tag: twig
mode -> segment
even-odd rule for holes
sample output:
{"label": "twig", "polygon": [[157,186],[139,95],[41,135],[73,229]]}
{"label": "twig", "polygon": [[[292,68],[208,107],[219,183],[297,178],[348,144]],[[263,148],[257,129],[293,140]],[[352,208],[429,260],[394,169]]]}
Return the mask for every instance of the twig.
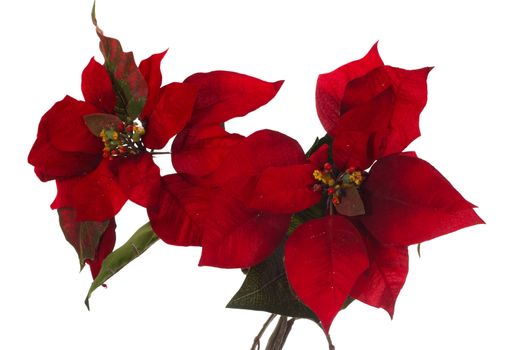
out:
{"label": "twig", "polygon": [[326,338],[328,342],[329,350],[335,350],[335,346],[333,344],[330,336],[329,333],[326,333]]}
{"label": "twig", "polygon": [[253,345],[252,346],[250,350],[260,350],[260,340],[265,331],[269,325],[277,315],[275,314],[271,314],[269,318],[267,320],[263,325],[260,331],[254,339]]}
{"label": "twig", "polygon": [[281,350],[284,345],[284,342],[286,338],[288,327],[288,318],[285,316],[281,316],[276,327],[270,337],[266,346],[266,350]]}

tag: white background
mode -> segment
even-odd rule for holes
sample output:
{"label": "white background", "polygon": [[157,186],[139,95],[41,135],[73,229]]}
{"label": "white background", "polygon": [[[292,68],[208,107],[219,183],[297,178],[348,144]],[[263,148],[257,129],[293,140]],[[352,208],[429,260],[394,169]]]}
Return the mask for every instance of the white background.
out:
{"label": "white background", "polygon": [[[429,77],[429,101],[421,117],[422,136],[409,147],[440,170],[468,200],[476,204],[487,225],[470,228],[423,244],[421,260],[411,247],[410,272],[391,321],[386,312],[356,302],[336,318],[331,333],[337,349],[525,349],[523,316],[525,312],[524,251],[524,135],[525,65],[523,12],[518,1],[269,1],[134,1],[98,0],[98,21],[107,35],[119,38],[126,50],[133,50],[138,60],[170,47],[163,63],[164,82],[178,81],[195,72],[223,69],[246,73],[270,81],[287,80],[277,97],[262,109],[232,123],[229,129],[246,134],[265,127],[287,133],[307,148],[315,137],[325,134],[316,117],[314,94],[316,76],[363,56],[378,39],[380,53],[387,64],[410,69],[435,65]],[[80,99],[80,73],[93,54],[100,60],[98,40],[90,19],[91,1],[18,1],[4,2],[0,17],[1,154],[0,349],[248,349],[266,314],[223,308],[244,279],[239,271],[197,267],[199,249],[170,247],[160,242],[108,282],[109,288],[95,291],[89,313],[82,302],[91,280],[87,269],[79,275],[76,254],[62,236],[56,214],[48,208],[55,194],[54,183],[41,184],[26,161],[41,115],[66,94]],[[326,349],[323,332],[309,321],[297,321],[285,349]],[[118,217],[118,246],[147,220],[144,211],[128,203]],[[170,172],[168,156],[161,160],[164,173]]]}

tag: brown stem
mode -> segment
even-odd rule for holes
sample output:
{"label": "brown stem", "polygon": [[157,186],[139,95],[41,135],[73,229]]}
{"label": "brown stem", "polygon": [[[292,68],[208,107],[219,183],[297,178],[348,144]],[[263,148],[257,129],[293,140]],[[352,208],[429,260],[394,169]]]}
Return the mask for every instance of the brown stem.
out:
{"label": "brown stem", "polygon": [[293,325],[295,321],[295,318],[291,318],[289,321],[287,316],[281,316],[277,325],[275,329],[267,343],[266,350],[282,350]]}
{"label": "brown stem", "polygon": [[253,345],[252,346],[250,350],[260,350],[260,340],[265,331],[269,325],[277,315],[275,314],[271,314],[269,318],[267,320],[263,325],[260,331],[254,339]]}
{"label": "brown stem", "polygon": [[326,332],[326,337],[328,342],[329,350],[335,350],[335,347],[332,342],[330,335],[327,333]]}

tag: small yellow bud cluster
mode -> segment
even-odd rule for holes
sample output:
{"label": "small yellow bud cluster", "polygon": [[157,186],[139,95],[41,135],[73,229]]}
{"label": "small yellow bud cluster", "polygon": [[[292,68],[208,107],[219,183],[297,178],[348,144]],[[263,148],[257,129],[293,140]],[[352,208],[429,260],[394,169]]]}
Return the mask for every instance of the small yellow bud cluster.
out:
{"label": "small yellow bud cluster", "polygon": [[111,159],[118,156],[126,156],[138,154],[143,147],[141,143],[142,136],[145,134],[144,128],[136,123],[125,125],[122,123],[116,128],[102,129],[99,135],[104,144],[103,153],[103,157]]}
{"label": "small yellow bud cluster", "polygon": [[362,171],[358,170],[356,170],[349,174],[349,180],[358,187],[361,185],[364,179],[364,175]]}
{"label": "small yellow bud cluster", "polygon": [[335,185],[335,181],[329,172],[322,172],[319,170],[315,170],[313,174],[314,178],[319,181],[326,185],[331,186]]}
{"label": "small yellow bud cluster", "polygon": [[345,189],[352,187],[360,187],[365,177],[365,173],[352,167],[335,177],[331,163],[325,163],[322,170],[314,170],[313,175],[314,179],[320,182],[314,185],[314,191],[326,191],[329,200],[335,205],[341,204],[341,200],[345,195]]}

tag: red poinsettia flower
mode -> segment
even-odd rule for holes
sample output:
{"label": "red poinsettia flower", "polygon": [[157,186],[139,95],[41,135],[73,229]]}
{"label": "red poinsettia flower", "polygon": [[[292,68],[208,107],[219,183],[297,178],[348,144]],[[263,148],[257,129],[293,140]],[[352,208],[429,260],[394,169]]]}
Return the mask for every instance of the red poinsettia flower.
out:
{"label": "red poinsettia flower", "polygon": [[[43,116],[38,129],[37,139],[29,155],[29,163],[35,166],[35,172],[42,181],[56,180],[58,191],[57,197],[52,205],[53,208],[71,207],[75,209],[77,221],[95,220],[103,221],[114,217],[128,199],[146,207],[160,182],[160,172],[146,148],[158,149],[164,147],[168,140],[182,129],[190,116],[195,96],[195,89],[188,84],[172,83],[161,88],[160,62],[165,53],[160,53],[142,61],[139,68],[128,62],[128,78],[134,69],[134,81],[142,81],[143,91],[147,92],[147,101],[141,113],[135,118],[120,111],[122,103],[118,103],[116,89],[107,70],[92,58],[82,74],[82,89],[85,101],[80,101],[68,96],[56,104]],[[121,53],[125,57],[131,53]]]}
{"label": "red poinsettia flower", "polygon": [[[215,71],[215,72],[195,74],[184,81],[199,88],[193,114],[186,128],[175,139],[172,148],[172,161],[177,173],[163,177],[160,199],[155,209],[148,210],[152,226],[159,237],[169,244],[203,246],[200,264],[228,268],[253,266],[271,254],[284,237],[292,213],[310,206],[319,200],[320,194],[309,190],[314,183],[310,173],[315,169],[307,161],[303,151],[296,141],[276,131],[262,130],[247,137],[229,133],[223,128],[223,123],[233,118],[245,115],[270,101],[281,87],[282,81],[271,83],[233,72]],[[276,192],[271,188],[274,182],[290,184],[285,191]],[[306,176],[297,169],[308,168]]]}
{"label": "red poinsettia flower", "polygon": [[95,278],[103,260],[112,250],[115,242],[115,216],[128,199],[142,206],[149,206],[156,197],[160,184],[160,172],[147,148],[156,149],[164,147],[168,140],[183,128],[191,114],[196,92],[190,84],[174,83],[161,87],[160,63],[165,53],[156,54],[145,60],[137,67],[132,53],[123,52],[119,41],[105,36],[97,26],[101,50],[105,60],[104,67],[92,59],[82,73],[82,91],[85,101],[80,101],[68,96],[54,105],[42,118],[38,130],[37,137],[27,160],[34,166],[37,176],[43,181],[56,180],[57,196],[51,207],[58,210],[61,225],[66,238],[76,248],[82,267],[87,261]]}
{"label": "red poinsettia flower", "polygon": [[466,201],[436,169],[413,153],[399,153],[419,135],[419,115],[426,103],[427,95],[426,78],[431,68],[408,70],[383,65],[375,45],[363,59],[349,63],[329,73],[320,75],[317,84],[316,100],[319,117],[331,140],[312,155],[309,160],[317,167],[313,175],[318,182],[314,188],[322,193],[326,203],[327,216],[305,222],[288,239],[285,249],[285,264],[288,280],[300,299],[317,314],[326,332],[345,301],[351,297],[373,306],[383,308],[393,315],[395,302],[408,272],[408,245],[419,243],[483,221],[474,212],[473,205]]}

